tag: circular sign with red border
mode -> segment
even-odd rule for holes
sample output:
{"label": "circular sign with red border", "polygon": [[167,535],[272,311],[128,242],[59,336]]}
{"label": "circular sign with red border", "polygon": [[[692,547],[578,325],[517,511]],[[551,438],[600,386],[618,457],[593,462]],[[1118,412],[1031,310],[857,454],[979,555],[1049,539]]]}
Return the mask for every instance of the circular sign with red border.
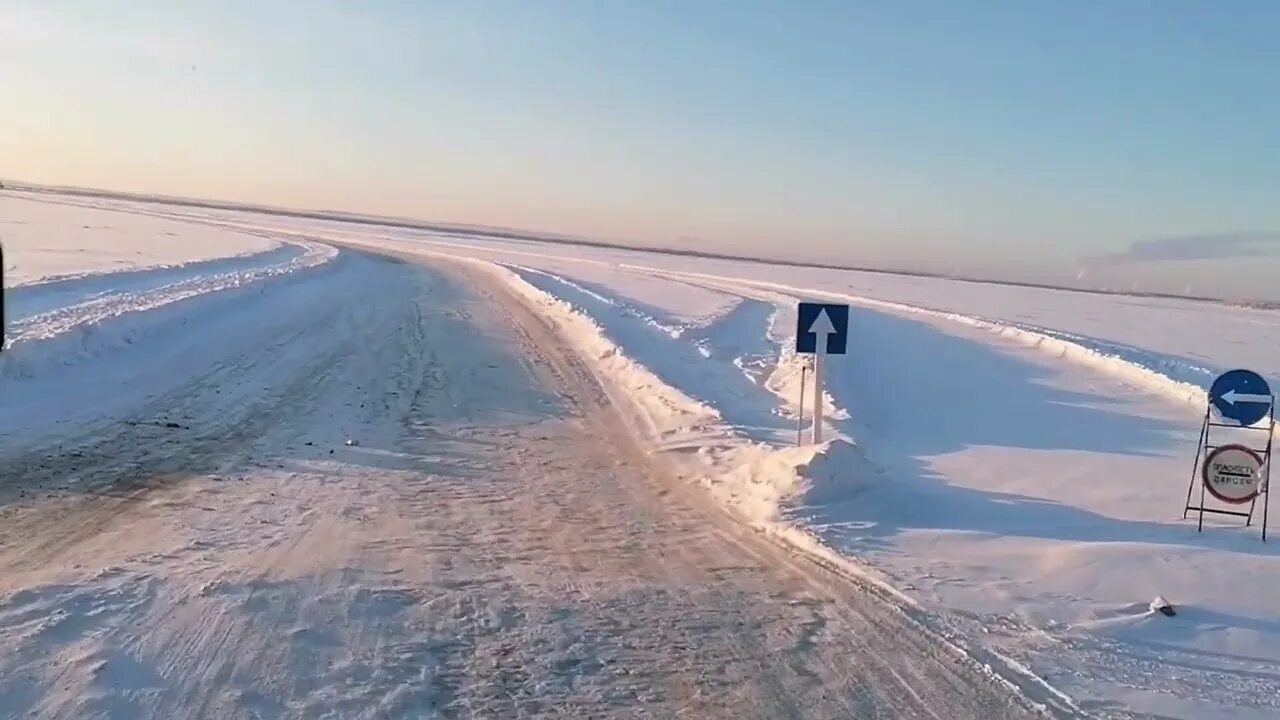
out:
{"label": "circular sign with red border", "polygon": [[1250,502],[1259,494],[1262,476],[1261,470],[1263,462],[1259,455],[1250,448],[1240,445],[1224,445],[1215,449],[1206,457],[1202,469],[1202,479],[1208,492],[1220,501],[1232,504],[1241,504]]}

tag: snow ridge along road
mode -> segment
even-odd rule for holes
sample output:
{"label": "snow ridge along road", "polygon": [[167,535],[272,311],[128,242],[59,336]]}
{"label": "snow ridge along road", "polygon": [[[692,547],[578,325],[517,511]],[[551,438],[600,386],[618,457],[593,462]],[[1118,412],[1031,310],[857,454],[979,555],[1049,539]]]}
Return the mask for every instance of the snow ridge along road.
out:
{"label": "snow ridge along road", "polygon": [[994,675],[861,587],[773,546],[719,513],[641,449],[594,376],[549,319],[472,266],[451,266],[446,274],[411,263],[343,250],[319,272],[205,300],[195,329],[167,328],[164,358],[147,360],[154,347],[108,346],[98,358],[98,384],[109,388],[152,371],[151,392],[104,395],[105,418],[80,417],[42,446],[34,434],[6,433],[0,525],[0,713],[7,717],[571,717],[1034,717],[1041,713]]}
{"label": "snow ridge along road", "polygon": [[13,320],[8,347],[47,340],[80,328],[100,326],[104,321],[127,314],[144,312],[187,299],[236,288],[323,264],[336,255],[332,247],[323,244],[290,241],[279,249],[230,262],[224,260],[190,264],[177,268],[90,276],[18,288],[9,309]]}

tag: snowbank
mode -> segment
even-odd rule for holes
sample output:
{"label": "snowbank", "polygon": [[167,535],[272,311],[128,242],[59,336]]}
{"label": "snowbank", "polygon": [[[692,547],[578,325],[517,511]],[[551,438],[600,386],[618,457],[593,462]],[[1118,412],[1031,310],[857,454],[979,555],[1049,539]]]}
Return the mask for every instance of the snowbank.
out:
{"label": "snowbank", "polygon": [[203,225],[100,208],[79,207],[55,202],[43,202],[24,196],[7,193],[0,196],[0,242],[4,244],[6,284],[8,288],[71,278],[155,268],[173,268],[189,263],[225,257],[241,257],[268,251],[279,245],[268,237]]}
{"label": "snowbank", "polygon": [[[1178,402],[1202,405],[1206,402],[1205,388],[1175,380],[1157,371],[1120,356],[1105,353],[1062,336],[962,314],[849,294],[808,289],[785,284],[755,280],[738,280],[744,284],[785,293],[794,298],[822,298],[874,308],[947,320],[1008,338],[1047,354],[1101,371],[1154,393],[1158,393]],[[697,273],[675,273],[680,276],[722,283],[727,278]]]}
{"label": "snowbank", "polygon": [[604,336],[599,327],[590,317],[574,310],[571,305],[539,290],[510,269],[488,262],[455,257],[504,285],[545,316],[557,323],[563,335],[580,355],[585,358],[614,401],[632,410],[630,417],[639,423],[638,428],[648,439],[662,446],[679,446],[695,438],[713,437],[727,432],[716,410],[693,399],[663,382],[646,368],[630,358]]}
{"label": "snowbank", "polygon": [[493,277],[555,323],[577,352],[590,363],[590,367],[616,404],[627,409],[643,434],[658,451],[682,451],[696,447],[695,453],[680,452],[687,462],[683,469],[696,471],[697,477],[725,506],[747,520],[763,526],[780,521],[784,502],[804,490],[803,468],[832,446],[783,447],[750,439],[738,428],[725,422],[721,410],[696,400],[667,382],[609,338],[596,319],[576,309],[573,304],[536,287],[516,271],[490,262],[454,257]]}
{"label": "snowbank", "polygon": [[[298,252],[286,254],[280,262],[263,265],[248,261],[241,269],[225,269],[211,274],[195,273],[167,284],[145,283],[133,272],[118,292],[100,288],[102,278],[94,277],[93,282],[98,291],[84,296],[59,286],[56,295],[78,298],[70,304],[26,316],[10,323],[6,336],[6,352],[0,355],[0,374],[29,377],[40,365],[53,361],[63,365],[73,364],[92,357],[108,348],[138,342],[137,334],[150,325],[158,309],[240,288],[251,288],[271,279],[286,276],[330,262],[338,253],[333,247],[314,242],[296,245]],[[26,304],[43,305],[38,298],[24,298]],[[130,315],[138,322],[111,322]],[[25,290],[39,291],[40,285]],[[163,274],[165,269],[149,271]]]}
{"label": "snowbank", "polygon": [[1011,339],[1049,355],[1100,371],[1151,392],[1163,395],[1174,401],[1203,406],[1207,401],[1206,389],[1175,380],[1162,373],[1117,355],[1106,354],[1077,342],[1038,331],[955,313],[939,311],[868,298],[849,298],[850,302],[902,312],[936,317],[976,328]]}

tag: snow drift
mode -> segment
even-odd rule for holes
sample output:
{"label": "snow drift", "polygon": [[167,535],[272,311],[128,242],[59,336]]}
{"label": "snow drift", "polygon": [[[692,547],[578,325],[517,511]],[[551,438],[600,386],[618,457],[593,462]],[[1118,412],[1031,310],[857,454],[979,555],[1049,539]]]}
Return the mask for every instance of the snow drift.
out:
{"label": "snow drift", "polygon": [[[175,311],[178,316],[192,311],[185,304],[235,290],[253,289],[262,283],[321,266],[331,261],[338,252],[330,246],[317,243],[293,243],[294,250],[263,264],[251,256],[237,261],[228,267],[225,261],[214,261],[211,268],[186,269],[172,282],[148,281],[147,274],[154,273],[164,278],[172,273],[172,268],[164,268],[121,275],[118,290],[104,284],[103,276],[92,276],[82,280],[92,285],[92,290],[75,290],[63,284],[27,286],[16,304],[18,319],[10,322],[6,335],[5,353],[0,356],[0,374],[29,377],[41,365],[52,361],[65,366],[90,358],[109,348],[133,344],[156,323],[175,313],[159,314],[162,309]],[[52,302],[37,295],[46,286],[55,300],[70,299],[70,305]],[[52,304],[52,308],[22,316],[24,306],[43,307]]]}

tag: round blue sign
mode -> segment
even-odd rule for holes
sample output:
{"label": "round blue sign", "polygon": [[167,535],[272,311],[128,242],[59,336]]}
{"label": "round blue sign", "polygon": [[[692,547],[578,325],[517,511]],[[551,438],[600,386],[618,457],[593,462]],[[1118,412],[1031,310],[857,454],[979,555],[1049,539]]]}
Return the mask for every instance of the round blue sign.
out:
{"label": "round blue sign", "polygon": [[1272,393],[1265,379],[1256,373],[1248,370],[1238,369],[1226,372],[1215,379],[1209,391],[1209,402],[1221,418],[1246,426],[1254,425],[1268,416],[1273,400]]}

